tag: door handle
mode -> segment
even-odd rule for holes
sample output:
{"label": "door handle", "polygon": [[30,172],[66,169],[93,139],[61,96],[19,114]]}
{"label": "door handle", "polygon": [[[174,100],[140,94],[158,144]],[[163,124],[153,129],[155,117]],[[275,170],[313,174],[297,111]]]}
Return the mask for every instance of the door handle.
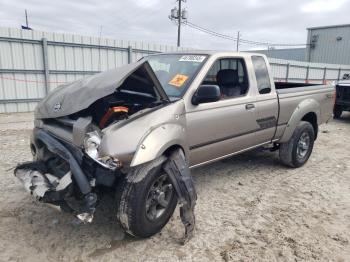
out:
{"label": "door handle", "polygon": [[246,110],[251,110],[255,108],[255,105],[253,104],[246,104],[245,106]]}

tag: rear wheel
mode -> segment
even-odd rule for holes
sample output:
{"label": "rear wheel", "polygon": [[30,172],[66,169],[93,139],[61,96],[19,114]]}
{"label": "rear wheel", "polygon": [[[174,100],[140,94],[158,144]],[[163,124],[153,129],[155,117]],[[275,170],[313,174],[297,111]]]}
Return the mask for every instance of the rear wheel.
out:
{"label": "rear wheel", "polygon": [[309,158],[313,149],[314,141],[315,136],[313,126],[309,122],[301,121],[296,128],[292,136],[289,141],[280,145],[279,154],[281,162],[286,165],[292,167],[299,167],[305,164]]}
{"label": "rear wheel", "polygon": [[341,108],[337,107],[335,107],[333,111],[333,115],[334,119],[339,119],[341,116],[342,112]]}
{"label": "rear wheel", "polygon": [[136,168],[130,173],[126,177],[119,185],[116,196],[118,210],[117,211],[117,217],[124,230],[130,234],[142,238],[151,236],[159,232],[166,224],[172,215],[177,203],[177,198],[175,190],[168,176],[161,166],[165,159],[162,157],[151,162]]}

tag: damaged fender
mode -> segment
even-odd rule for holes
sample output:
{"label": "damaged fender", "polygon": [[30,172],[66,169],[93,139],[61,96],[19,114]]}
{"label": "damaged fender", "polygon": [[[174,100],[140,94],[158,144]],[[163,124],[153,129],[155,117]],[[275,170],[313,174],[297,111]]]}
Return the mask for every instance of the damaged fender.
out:
{"label": "damaged fender", "polygon": [[177,194],[180,205],[180,214],[181,220],[185,227],[185,234],[183,240],[183,244],[193,237],[195,226],[195,219],[194,210],[196,203],[197,195],[189,168],[186,162],[185,157],[182,151],[178,149],[171,154],[168,160],[164,163],[163,167],[166,172],[169,176],[172,182]]}
{"label": "damaged fender", "polygon": [[[183,148],[187,148],[185,145],[185,136],[186,138],[185,130],[182,125],[172,123],[160,125],[152,129],[144,135],[137,147],[137,149],[130,166],[133,167],[148,162],[161,156],[166,150],[172,146],[177,145]],[[187,155],[187,152],[184,153]]]}
{"label": "damaged fender", "polygon": [[[169,157],[163,155],[145,164],[132,168],[125,178],[123,183],[117,190],[117,201],[119,205],[117,217],[122,227],[131,235],[144,237],[149,235],[140,234],[137,227],[142,220],[143,214],[143,207],[136,203],[140,203],[146,201],[141,196],[145,189],[143,186],[146,182],[148,177],[154,176],[154,172],[160,172],[163,170],[168,176],[171,184],[177,197],[177,201],[180,205],[180,212],[181,220],[185,228],[185,234],[182,240],[183,244],[187,242],[193,235],[195,227],[195,221],[194,210],[197,198],[197,196],[188,166],[184,155],[181,149],[177,149],[171,153]],[[173,208],[172,213],[177,203],[175,201],[175,206],[167,208]],[[169,212],[169,216],[173,215]],[[148,224],[144,224],[141,226],[145,226]],[[155,234],[157,231],[151,234]]]}
{"label": "damaged fender", "polygon": [[[194,210],[196,203],[197,197],[190,171],[186,162],[185,156],[180,148],[171,153],[169,157],[163,155],[145,164],[132,168],[126,177],[122,186],[117,191],[117,200],[119,203],[119,208],[117,213],[117,217],[122,227],[130,234],[136,236],[140,236],[135,230],[135,218],[142,216],[141,212],[136,215],[133,211],[133,203],[138,192],[145,190],[140,188],[140,185],[144,184],[145,179],[149,176],[153,176],[152,171],[161,172],[162,169],[167,174],[177,196],[178,203],[180,204],[180,216],[185,228],[185,233],[181,244],[185,244],[193,235],[195,227],[195,221]],[[138,190],[134,189],[138,186]]]}

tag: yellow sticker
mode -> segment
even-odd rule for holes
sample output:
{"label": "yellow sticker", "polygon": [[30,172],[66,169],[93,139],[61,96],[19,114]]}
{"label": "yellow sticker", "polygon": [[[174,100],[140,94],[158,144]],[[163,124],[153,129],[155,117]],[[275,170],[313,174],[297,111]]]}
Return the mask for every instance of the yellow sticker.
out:
{"label": "yellow sticker", "polygon": [[188,78],[188,76],[180,74],[176,74],[168,84],[178,87],[181,87],[185,82]]}

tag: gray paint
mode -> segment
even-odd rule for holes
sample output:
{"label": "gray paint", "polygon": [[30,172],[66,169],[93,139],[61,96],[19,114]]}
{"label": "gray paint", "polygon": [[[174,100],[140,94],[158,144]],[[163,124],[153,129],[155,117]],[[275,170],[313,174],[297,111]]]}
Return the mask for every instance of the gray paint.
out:
{"label": "gray paint", "polygon": [[317,27],[308,28],[307,47],[306,55],[305,60],[311,62],[322,63],[339,64],[350,65],[350,24],[346,25]]}
{"label": "gray paint", "polygon": [[286,60],[301,61],[305,61],[305,56],[306,48],[289,48],[287,49],[279,49],[259,50],[254,50],[254,52],[263,54],[270,58],[282,59]]}

